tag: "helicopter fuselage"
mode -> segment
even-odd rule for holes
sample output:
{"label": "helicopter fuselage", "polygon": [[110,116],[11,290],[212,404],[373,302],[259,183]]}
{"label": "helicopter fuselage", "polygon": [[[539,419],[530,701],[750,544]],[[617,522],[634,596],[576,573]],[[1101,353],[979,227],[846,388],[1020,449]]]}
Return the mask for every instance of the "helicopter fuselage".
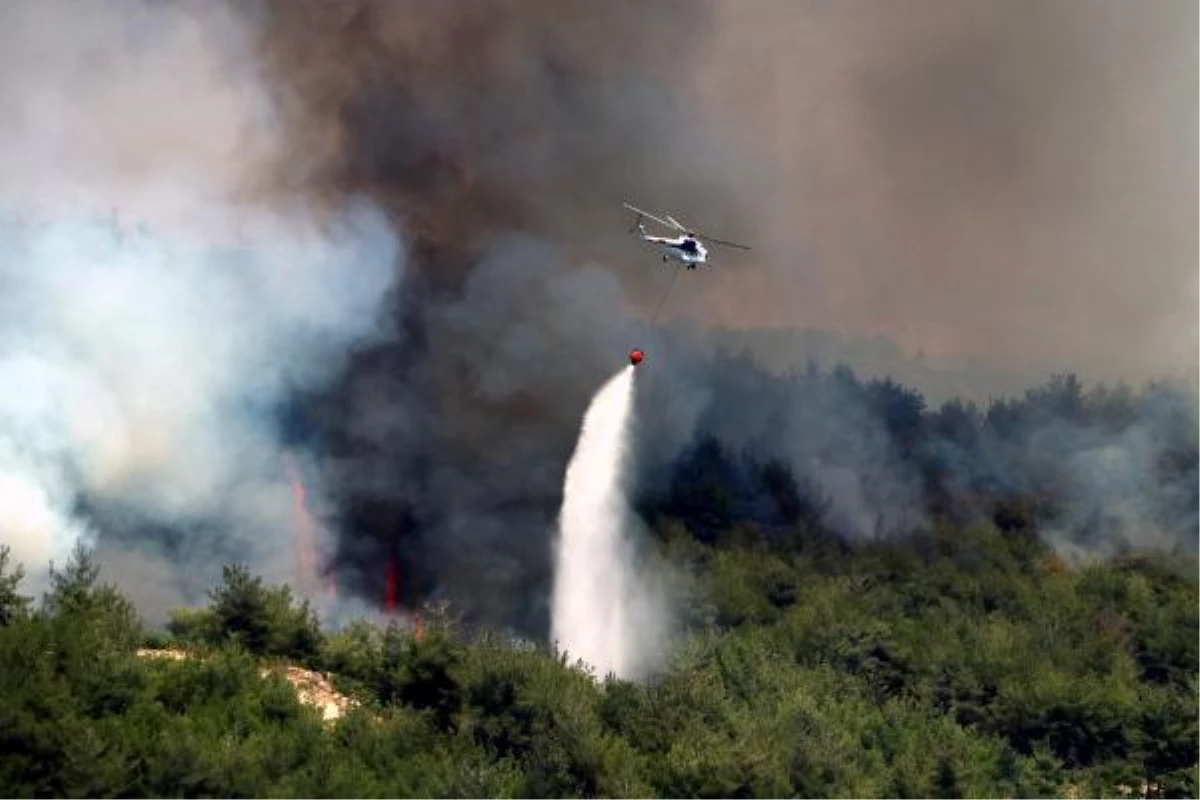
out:
{"label": "helicopter fuselage", "polygon": [[660,245],[663,255],[663,261],[674,260],[684,265],[689,269],[694,269],[698,266],[707,263],[707,248],[695,238],[691,236],[667,237],[661,237],[643,234],[642,240]]}

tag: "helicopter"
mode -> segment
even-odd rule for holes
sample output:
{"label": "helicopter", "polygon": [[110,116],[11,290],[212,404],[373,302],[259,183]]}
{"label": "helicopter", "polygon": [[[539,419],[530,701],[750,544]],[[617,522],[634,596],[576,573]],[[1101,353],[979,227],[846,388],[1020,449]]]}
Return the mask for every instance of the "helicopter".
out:
{"label": "helicopter", "polygon": [[[662,261],[676,260],[689,270],[696,270],[700,265],[708,264],[708,249],[701,239],[712,244],[746,250],[752,249],[748,246],[716,238],[688,229],[669,214],[664,219],[636,207],[628,203],[622,203],[625,208],[637,214],[634,226],[629,229],[630,233],[637,231],[643,241],[661,245],[663,250]],[[643,223],[643,218],[648,218],[663,226],[679,232],[677,237],[649,235]]]}

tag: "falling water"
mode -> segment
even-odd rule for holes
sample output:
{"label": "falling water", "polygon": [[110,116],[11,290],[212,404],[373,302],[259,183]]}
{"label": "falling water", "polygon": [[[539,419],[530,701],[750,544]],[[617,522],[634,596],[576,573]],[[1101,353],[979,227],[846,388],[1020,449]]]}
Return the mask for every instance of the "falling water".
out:
{"label": "falling water", "polygon": [[625,532],[632,517],[623,491],[629,443],[635,367],[629,365],[603,385],[594,397],[584,417],[578,442],[566,472],[563,503],[560,518],[552,617],[552,636],[572,660],[581,659],[602,675],[612,673],[623,678],[634,677],[644,665],[647,649],[640,645],[655,627],[653,623],[661,617],[631,558]]}

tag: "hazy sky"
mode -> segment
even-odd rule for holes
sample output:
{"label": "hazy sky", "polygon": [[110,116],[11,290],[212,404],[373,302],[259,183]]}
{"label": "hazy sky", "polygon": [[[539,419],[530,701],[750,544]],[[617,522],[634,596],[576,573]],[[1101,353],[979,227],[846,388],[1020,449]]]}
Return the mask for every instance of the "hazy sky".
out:
{"label": "hazy sky", "polygon": [[[741,0],[714,4],[715,19],[691,77],[699,103],[738,139],[753,181],[722,187],[755,216],[752,230],[727,231],[720,219],[693,221],[719,235],[750,237],[760,246],[745,268],[729,271],[705,297],[708,318],[733,324],[800,325],[891,336],[912,351],[979,357],[998,366],[1078,369],[1096,374],[1141,376],[1164,370],[1197,368],[1197,9],[1195,2],[901,0],[893,3]],[[675,203],[686,214],[687,198]]]}
{"label": "hazy sky", "polygon": [[[674,213],[704,231],[756,245],[750,256],[716,250],[729,267],[680,281],[667,312],[712,324],[800,326],[891,337],[912,353],[975,359],[1004,369],[1075,369],[1099,378],[1197,369],[1197,280],[1197,8],[1185,0],[896,0],[762,0],[566,8],[560,3],[285,3],[266,26],[243,5],[182,4],[194,23],[155,32],[155,14],[118,22],[101,7],[69,19],[25,5],[21,34],[8,58],[22,79],[0,83],[0,106],[21,105],[25,129],[42,131],[0,169],[28,203],[49,195],[116,205],[133,214],[142,195],[171,206],[163,176],[191,186],[197,161],[205,164],[202,181],[235,169],[243,190],[285,181],[285,198],[304,198],[335,174],[338,192],[374,185],[409,230],[452,245],[515,228],[533,229],[567,251],[574,265],[593,261],[620,276],[640,314],[655,304],[663,285],[657,259],[628,240],[618,204],[625,198]],[[148,59],[148,52],[186,65],[179,86],[150,77],[112,81],[113,72]],[[156,192],[131,189],[109,199],[106,169],[129,179],[154,171]],[[263,106],[259,77],[275,99],[270,137],[245,124]],[[69,80],[84,126],[64,125],[57,102]],[[88,45],[59,50],[37,44],[52,41]]]}

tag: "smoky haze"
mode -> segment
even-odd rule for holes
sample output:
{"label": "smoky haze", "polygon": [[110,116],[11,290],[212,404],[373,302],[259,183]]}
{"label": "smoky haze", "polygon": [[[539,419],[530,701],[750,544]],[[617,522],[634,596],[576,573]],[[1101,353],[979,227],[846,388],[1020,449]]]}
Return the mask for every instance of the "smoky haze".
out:
{"label": "smoky haze", "polygon": [[335,369],[344,346],[384,333],[376,310],[401,263],[397,233],[369,202],[348,200],[318,214],[270,192],[279,139],[267,94],[252,69],[244,24],[215,6],[99,2],[86,4],[18,2],[0,8],[0,311],[0,538],[35,577],[80,541],[97,545],[107,566],[144,611],[159,619],[167,605],[199,599],[224,560],[242,560],[276,580],[297,581],[288,482],[280,464],[285,444],[275,418],[276,408],[296,390],[317,386]]}
{"label": "smoky haze", "polygon": [[456,280],[496,232],[514,228],[554,239],[572,260],[596,259],[620,277],[637,309],[652,309],[660,284],[653,259],[626,236],[620,201],[670,212],[702,230],[757,246],[751,255],[717,249],[713,257],[726,266],[682,287],[664,317],[689,317],[701,325],[800,327],[887,338],[948,368],[973,361],[1040,380],[1051,370],[1072,369],[1094,379],[1146,378],[1171,370],[1192,378],[1197,364],[1197,104],[1195,4],[1165,0],[1154,4],[918,0],[892,4],[752,1],[744,3],[567,4],[559,3],[298,3],[271,17],[258,41],[271,75],[289,91],[284,103],[293,152],[328,165],[317,177],[324,191],[369,190],[408,218],[432,256],[425,273]]}
{"label": "smoky haze", "polygon": [[[0,196],[24,221],[58,220],[50,235],[86,235],[88,262],[130,277],[120,290],[68,259],[70,270],[15,257],[3,279],[33,296],[15,329],[83,359],[119,365],[108,394],[168,424],[154,440],[171,459],[156,488],[111,493],[77,470],[93,444],[60,434],[49,457],[59,512],[81,491],[94,511],[75,520],[109,544],[111,569],[160,594],[191,567],[237,551],[212,542],[267,543],[254,566],[280,575],[292,561],[290,490],[277,463],[285,448],[301,466],[323,528],[334,533],[339,592],[380,599],[391,562],[404,605],[443,595],[480,620],[547,630],[551,535],[578,419],[590,396],[633,344],[647,348],[668,412],[640,427],[667,461],[721,395],[689,351],[704,346],[709,324],[796,326],[888,338],[943,359],[971,356],[1006,369],[1143,373],[1195,367],[1195,8],[1183,5],[1079,4],[659,2],[269,0],[257,3],[10,3],[1,10]],[[669,349],[645,324],[670,274],[627,234],[621,200],[668,212],[714,235],[754,245],[751,254],[715,252],[721,267],[681,278],[663,316],[695,322],[697,342]],[[910,505],[909,476],[892,476],[885,442],[870,433],[824,478],[853,522],[864,477]],[[120,300],[107,317],[68,322],[44,312],[75,289],[77,273]],[[125,228],[144,222],[165,242],[129,244],[117,232],[63,227],[67,210],[115,208]],[[253,242],[234,281],[214,247]],[[165,514],[144,492],[191,499],[186,513]],[[854,416],[804,424],[859,435]],[[162,343],[155,371],[139,368],[146,341]],[[229,485],[257,486],[254,504],[222,491]],[[18,235],[28,250],[45,232]],[[11,496],[30,497],[27,479]]]}
{"label": "smoky haze", "polygon": [[792,325],[888,336],[910,351],[955,361],[973,356],[998,367],[1040,372],[1069,368],[1099,379],[1144,378],[1172,370],[1194,379],[1197,362],[1197,6],[1189,2],[1004,2],[918,0],[892,4],[754,1],[714,5],[714,35],[688,77],[701,106],[720,117],[738,119],[747,142],[774,166],[771,181],[730,187],[753,212],[762,249],[752,269],[715,277],[705,305],[711,319],[734,325]]}

